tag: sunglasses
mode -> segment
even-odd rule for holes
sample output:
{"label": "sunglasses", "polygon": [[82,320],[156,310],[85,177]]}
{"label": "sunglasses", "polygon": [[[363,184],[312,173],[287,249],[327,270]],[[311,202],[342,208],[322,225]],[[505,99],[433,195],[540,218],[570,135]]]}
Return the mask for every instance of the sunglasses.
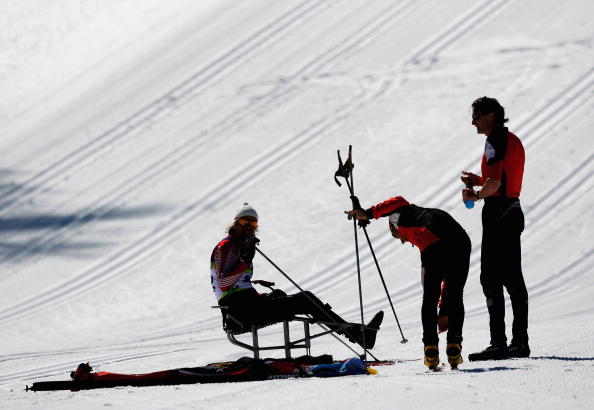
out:
{"label": "sunglasses", "polygon": [[258,226],[258,222],[256,221],[249,221],[245,219],[239,219],[235,222],[241,226],[250,225],[255,228]]}

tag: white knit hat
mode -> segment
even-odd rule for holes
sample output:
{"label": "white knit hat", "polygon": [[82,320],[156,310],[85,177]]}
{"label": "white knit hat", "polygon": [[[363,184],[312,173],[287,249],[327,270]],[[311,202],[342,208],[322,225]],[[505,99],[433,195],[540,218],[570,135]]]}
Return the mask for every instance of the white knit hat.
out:
{"label": "white knit hat", "polygon": [[234,220],[237,220],[245,216],[251,216],[257,218],[255,219],[259,219],[256,210],[250,205],[246,202],[238,209],[234,218]]}

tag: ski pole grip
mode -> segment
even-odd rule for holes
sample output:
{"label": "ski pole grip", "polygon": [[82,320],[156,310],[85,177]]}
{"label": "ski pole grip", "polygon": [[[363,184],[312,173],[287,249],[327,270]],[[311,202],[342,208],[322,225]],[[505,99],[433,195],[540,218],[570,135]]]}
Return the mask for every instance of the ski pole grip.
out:
{"label": "ski pole grip", "polygon": [[[363,210],[363,209],[357,196],[351,194],[350,198],[351,198],[353,210]],[[362,219],[357,221],[359,226],[361,227],[365,227],[370,224],[370,220],[362,220]]]}
{"label": "ski pole grip", "polygon": [[351,198],[353,210],[363,210],[363,209],[360,204],[360,202],[357,196],[353,195],[351,195],[350,198]]}

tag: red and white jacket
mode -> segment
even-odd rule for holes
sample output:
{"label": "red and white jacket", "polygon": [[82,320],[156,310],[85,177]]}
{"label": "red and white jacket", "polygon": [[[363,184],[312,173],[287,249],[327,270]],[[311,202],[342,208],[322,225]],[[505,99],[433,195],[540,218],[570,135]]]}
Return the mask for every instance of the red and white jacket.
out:
{"label": "red and white jacket", "polygon": [[240,251],[240,244],[232,236],[228,236],[222,240],[218,244],[213,250],[211,257],[211,284],[217,300],[219,300],[232,293],[246,289],[253,288],[251,281],[253,274],[253,265],[245,263],[239,259]]}

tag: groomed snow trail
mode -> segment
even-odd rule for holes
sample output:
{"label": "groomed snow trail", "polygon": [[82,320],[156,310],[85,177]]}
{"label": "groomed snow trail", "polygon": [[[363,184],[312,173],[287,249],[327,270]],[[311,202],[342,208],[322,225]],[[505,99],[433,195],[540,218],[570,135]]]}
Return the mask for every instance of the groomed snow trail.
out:
{"label": "groomed snow trail", "polygon": [[[1,408],[79,408],[82,399],[91,408],[110,406],[125,408],[429,408],[436,404],[427,391],[445,408],[592,408],[594,383],[593,322],[594,220],[594,146],[590,140],[594,123],[594,6],[591,1],[473,1],[255,0],[250,2],[173,0],[169,2],[123,0],[116,6],[95,1],[34,5],[9,0],[0,12],[1,75],[0,176],[0,396]],[[394,366],[380,368],[377,376],[311,380],[283,380],[237,384],[108,389],[89,392],[23,392],[24,385],[43,379],[65,379],[79,362],[88,361],[98,370],[138,373],[236,359],[246,353],[226,341],[209,282],[208,265],[210,253],[241,202],[250,201],[261,215],[261,248],[296,280],[350,320],[359,320],[352,227],[342,212],[350,206],[346,188],[333,184],[337,150],[354,146],[356,191],[365,207],[399,194],[419,205],[446,209],[468,230],[474,245],[465,297],[464,356],[488,345],[487,313],[480,285],[480,206],[466,211],[460,199],[460,171],[478,171],[483,141],[470,124],[469,105],[482,94],[498,98],[506,108],[510,127],[523,141],[527,157],[522,203],[527,221],[523,239],[523,266],[530,297],[531,358],[462,364],[460,371],[425,374],[422,364],[420,311],[421,293],[418,250],[398,245],[388,234],[384,221],[372,223],[368,229],[406,337],[411,341],[403,346],[371,256],[360,238],[366,318],[383,308],[387,315],[373,353],[380,358],[402,359]],[[275,281],[280,289],[295,290],[264,259],[255,257],[255,277]],[[321,338],[312,351],[346,359],[353,354],[331,338]],[[263,330],[263,341],[276,341],[282,336],[279,326]]]}

